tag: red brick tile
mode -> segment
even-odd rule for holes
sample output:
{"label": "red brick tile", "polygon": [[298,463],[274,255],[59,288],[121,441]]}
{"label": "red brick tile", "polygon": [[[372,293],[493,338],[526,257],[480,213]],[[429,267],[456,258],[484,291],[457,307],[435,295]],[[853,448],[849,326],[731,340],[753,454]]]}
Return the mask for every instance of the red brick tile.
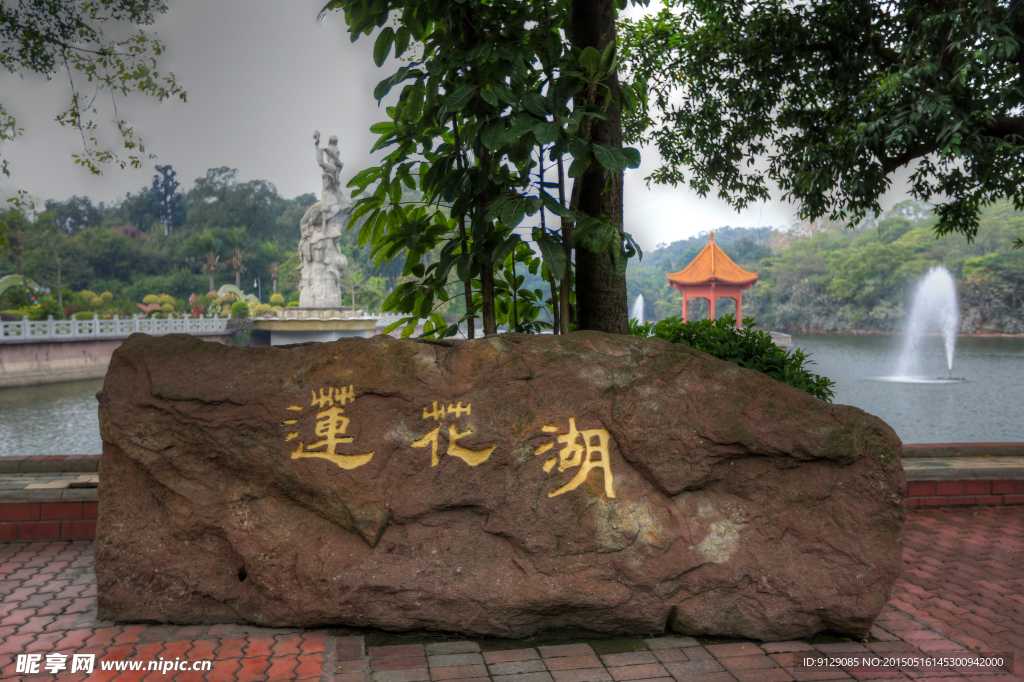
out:
{"label": "red brick tile", "polygon": [[372,679],[376,682],[424,682],[430,679],[429,669],[425,668],[381,671],[372,673]]}
{"label": "red brick tile", "polygon": [[241,668],[241,659],[234,658],[232,659],[222,659],[214,660],[210,671],[206,673],[206,682],[235,682],[236,678],[236,672]]}
{"label": "red brick tile", "polygon": [[984,495],[991,494],[993,481],[987,480],[965,480],[964,493],[970,495]]}
{"label": "red brick tile", "polygon": [[[552,671],[556,670],[579,669],[602,667],[602,663],[595,654],[594,655],[578,656],[562,657],[545,659],[546,668]],[[673,651],[671,650],[661,650],[664,651]]]}
{"label": "red brick tile", "polygon": [[669,673],[678,680],[682,676],[721,672],[725,669],[715,660],[710,658],[701,660],[693,660],[685,662],[667,663],[663,665]]}
{"label": "red brick tile", "polygon": [[569,645],[543,646],[538,648],[540,655],[545,658],[572,656],[581,656],[595,653],[589,644],[573,644]]}
{"label": "red brick tile", "polygon": [[368,651],[369,655],[373,658],[395,657],[416,656],[425,656],[425,652],[422,645],[395,645],[391,646],[370,647]]}
{"label": "red brick tile", "polygon": [[630,680],[638,680],[651,678],[668,677],[668,672],[662,664],[658,663],[649,663],[637,665],[629,665],[617,667],[611,667],[607,668],[609,673],[616,682]]}
{"label": "red brick tile", "polygon": [[191,640],[183,640],[181,641],[174,641],[165,643],[165,647],[161,654],[164,659],[185,658],[189,657],[192,646]]}
{"label": "red brick tile", "polygon": [[719,663],[729,671],[734,673],[739,670],[748,670],[766,668],[774,668],[779,667],[775,660],[764,654],[759,656],[739,656],[721,657],[717,659]]}
{"label": "red brick tile", "polygon": [[920,507],[940,507],[946,505],[946,497],[934,496],[929,496],[925,497],[923,496],[918,498]]}
{"label": "red brick tile", "polygon": [[57,521],[21,522],[18,527],[18,541],[41,540],[61,540],[60,531],[61,522]]}
{"label": "red brick tile", "polygon": [[1021,481],[1017,480],[994,480],[992,483],[992,494],[1017,494],[1021,492]]}
{"label": "red brick tile", "polygon": [[366,668],[366,662],[363,658],[356,660],[342,660],[337,662],[336,673],[340,673],[363,672]]}
{"label": "red brick tile", "polygon": [[83,502],[83,518],[90,519],[97,519],[99,510],[99,502]]}
{"label": "red brick tile", "polygon": [[40,504],[41,520],[62,520],[79,519],[83,518],[83,502],[49,502]]}
{"label": "red brick tile", "polygon": [[14,521],[9,523],[0,523],[0,543],[7,543],[17,541],[17,532],[18,524]]}
{"label": "red brick tile", "polygon": [[759,646],[753,643],[747,642],[742,643],[711,645],[705,647],[711,654],[717,658],[733,656],[750,656],[763,655],[764,653]]}
{"label": "red brick tile", "polygon": [[297,655],[275,655],[270,658],[270,666],[266,673],[266,680],[269,682],[281,682],[295,680],[294,672],[298,665],[299,659]]}
{"label": "red brick tile", "polygon": [[663,663],[668,662],[677,662],[691,660],[684,649],[676,649],[665,649],[655,650],[652,652],[659,661]]}
{"label": "red brick tile", "polygon": [[247,658],[259,656],[268,656],[272,655],[272,648],[276,641],[273,637],[265,636],[250,636],[248,639],[248,645],[246,646],[244,656]]}
{"label": "red brick tile", "polygon": [[964,495],[964,481],[937,481],[935,493],[939,495]]}
{"label": "red brick tile", "polygon": [[334,682],[364,682],[365,678],[362,672],[356,673],[336,673],[334,677]]}
{"label": "red brick tile", "polygon": [[[215,652],[220,644],[220,640],[211,639],[207,640],[195,640],[192,644],[192,648],[189,652],[189,658],[195,660],[201,660],[216,659]],[[126,630],[133,626],[125,626]]]}
{"label": "red brick tile", "polygon": [[245,654],[246,648],[249,644],[249,640],[244,637],[235,637],[228,639],[222,639],[217,647],[216,654],[216,658],[240,658]]}
{"label": "red brick tile", "polygon": [[932,496],[936,494],[936,482],[932,481],[907,481],[907,497],[917,497]]}
{"label": "red brick tile", "polygon": [[270,664],[267,656],[257,656],[242,659],[240,667],[236,674],[238,682],[262,682],[266,680],[265,671],[269,668]]}
{"label": "red brick tile", "polygon": [[536,649],[531,648],[527,649],[522,649],[482,652],[486,663],[497,663],[532,659],[536,659],[540,657]]}
{"label": "red brick tile", "polygon": [[976,504],[976,496],[971,496],[962,495],[960,496],[955,496],[947,497],[947,506],[972,506]]}
{"label": "red brick tile", "polygon": [[712,673],[703,673],[679,676],[675,676],[676,682],[736,682],[736,678],[727,672],[716,672]]}
{"label": "red brick tile", "polygon": [[739,682],[791,682],[794,678],[784,670],[776,667],[777,668],[764,668],[737,670],[729,670]]}
{"label": "red brick tile", "polygon": [[603,666],[598,668],[555,670],[551,671],[554,682],[610,682],[612,678],[606,669]]}
{"label": "red brick tile", "polygon": [[816,682],[822,680],[848,680],[853,679],[840,668],[797,667],[785,669],[794,679],[800,682]]}
{"label": "red brick tile", "polygon": [[1003,504],[1010,505],[1017,505],[1024,504],[1024,494],[1020,494],[1016,495],[1003,495]]}
{"label": "red brick tile", "polygon": [[272,651],[275,656],[296,655],[300,654],[301,635],[297,634],[290,634],[288,635],[279,635],[274,638],[276,641],[271,647]]}
{"label": "red brick tile", "polygon": [[61,535],[62,539],[72,540],[81,539],[94,539],[96,536],[96,520],[79,520],[75,521],[63,521],[61,524]]}
{"label": "red brick tile", "polygon": [[786,642],[774,642],[761,645],[763,651],[770,654],[775,653],[809,651],[813,651],[814,647],[803,642],[795,641],[788,641]]}
{"label": "red brick tile", "polygon": [[27,503],[0,503],[0,521],[37,521],[41,519],[41,512],[40,503],[36,502],[31,502]]}
{"label": "red brick tile", "polygon": [[651,651],[638,651],[624,653],[604,655],[600,657],[606,666],[611,667],[618,666],[656,663],[657,660]]}
{"label": "red brick tile", "polygon": [[427,666],[427,661],[425,656],[394,656],[390,657],[376,657],[371,659],[371,666],[373,670],[391,670],[421,668]]}
{"label": "red brick tile", "polygon": [[323,674],[324,662],[324,657],[320,654],[311,654],[305,653],[299,656],[299,664],[295,672],[296,679],[304,679],[314,677],[318,679]]}
{"label": "red brick tile", "polygon": [[1002,504],[1003,501],[1001,496],[992,495],[988,496],[976,496],[976,504],[982,505],[997,504]]}
{"label": "red brick tile", "polygon": [[487,667],[491,676],[502,676],[540,672],[547,670],[544,660],[538,659],[528,659],[529,660],[503,662],[491,664]]}
{"label": "red brick tile", "polygon": [[478,665],[450,666],[430,669],[431,680],[461,680],[471,678],[486,678],[488,674],[487,666],[480,664]]}

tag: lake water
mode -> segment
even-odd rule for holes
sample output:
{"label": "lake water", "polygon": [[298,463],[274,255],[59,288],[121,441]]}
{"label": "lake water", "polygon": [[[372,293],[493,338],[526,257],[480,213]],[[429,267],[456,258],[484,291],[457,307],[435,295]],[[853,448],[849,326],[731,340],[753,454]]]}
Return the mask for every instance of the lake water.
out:
{"label": "lake water", "polygon": [[[812,356],[811,371],[829,377],[837,383],[835,402],[856,406],[887,421],[906,443],[979,442],[1024,442],[1024,338],[960,338],[957,342],[952,375],[966,379],[961,382],[928,383],[893,381],[903,343],[902,337],[873,336],[793,335],[794,344]],[[101,451],[95,395],[102,387],[102,379],[22,388],[0,389],[0,456],[47,454],[97,454]],[[928,381],[947,374],[944,352],[939,338],[925,339],[919,365]]]}

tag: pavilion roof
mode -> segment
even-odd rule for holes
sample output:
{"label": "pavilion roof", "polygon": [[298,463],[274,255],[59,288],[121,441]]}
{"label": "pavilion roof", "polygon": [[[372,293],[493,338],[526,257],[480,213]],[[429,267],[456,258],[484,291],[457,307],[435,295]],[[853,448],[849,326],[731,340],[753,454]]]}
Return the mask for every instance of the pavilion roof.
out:
{"label": "pavilion roof", "polygon": [[670,282],[678,285],[689,286],[705,284],[712,282],[737,285],[750,285],[757,281],[759,273],[746,271],[734,263],[730,257],[713,242],[713,232],[711,232],[709,242],[687,267],[676,273],[666,273]]}

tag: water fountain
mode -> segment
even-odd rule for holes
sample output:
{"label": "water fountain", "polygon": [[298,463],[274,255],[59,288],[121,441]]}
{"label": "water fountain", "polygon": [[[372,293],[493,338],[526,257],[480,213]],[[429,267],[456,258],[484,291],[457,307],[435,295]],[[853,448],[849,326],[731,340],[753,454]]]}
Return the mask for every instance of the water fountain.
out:
{"label": "water fountain", "polygon": [[642,294],[639,294],[633,306],[630,318],[637,321],[640,325],[644,323],[644,300]]}
{"label": "water fountain", "polygon": [[[917,382],[929,382],[961,381],[964,379],[951,376],[956,339],[959,328],[959,317],[954,280],[944,265],[933,266],[916,288],[906,329],[903,351],[899,362],[897,375],[891,380]],[[941,340],[949,376],[932,378],[920,376],[929,357],[927,353],[927,341],[937,337]]]}

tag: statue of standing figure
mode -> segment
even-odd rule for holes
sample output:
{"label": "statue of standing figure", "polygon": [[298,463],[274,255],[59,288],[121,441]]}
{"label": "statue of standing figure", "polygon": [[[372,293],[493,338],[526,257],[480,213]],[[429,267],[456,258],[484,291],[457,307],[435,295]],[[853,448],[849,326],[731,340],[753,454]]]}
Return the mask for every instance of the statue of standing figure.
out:
{"label": "statue of standing figure", "polygon": [[300,264],[299,306],[303,308],[329,308],[340,309],[342,305],[341,274],[347,265],[347,259],[340,251],[338,241],[351,209],[350,203],[343,198],[340,185],[340,173],[344,165],[339,156],[336,136],[331,136],[326,147],[320,148],[320,133],[316,130],[314,137],[318,165],[323,169],[322,180],[323,186],[321,199],[307,209],[300,222],[300,239],[298,249]]}

